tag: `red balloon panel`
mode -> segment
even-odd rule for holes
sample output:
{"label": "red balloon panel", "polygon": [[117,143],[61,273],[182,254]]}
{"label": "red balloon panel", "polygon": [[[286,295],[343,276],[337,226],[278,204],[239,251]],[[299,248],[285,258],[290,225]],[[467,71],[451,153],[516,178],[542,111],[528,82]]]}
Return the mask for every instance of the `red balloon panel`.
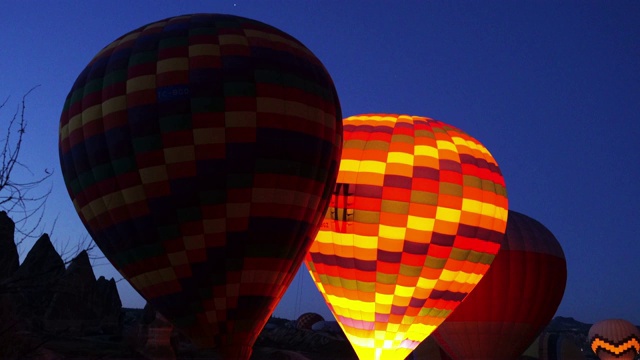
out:
{"label": "red balloon panel", "polygon": [[508,359],[515,358],[523,352],[552,318],[563,297],[567,277],[566,262],[562,248],[551,232],[539,222],[523,214],[509,210],[506,232],[499,251],[484,277],[467,297],[434,333],[435,340],[455,359]]}

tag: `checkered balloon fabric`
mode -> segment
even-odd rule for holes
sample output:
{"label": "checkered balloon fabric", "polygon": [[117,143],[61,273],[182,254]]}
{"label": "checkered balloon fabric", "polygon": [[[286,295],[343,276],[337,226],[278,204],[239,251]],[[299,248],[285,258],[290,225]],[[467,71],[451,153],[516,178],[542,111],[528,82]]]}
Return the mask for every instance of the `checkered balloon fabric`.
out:
{"label": "checkered balloon fabric", "polygon": [[473,288],[488,269],[499,248],[506,227],[507,201],[504,180],[494,159],[483,145],[459,129],[429,118],[414,116],[382,114],[350,116],[344,120],[344,144],[338,179],[326,217],[306,259],[306,264],[318,288],[361,359],[403,359],[448,316]]}
{"label": "checkered balloon fabric", "polygon": [[88,231],[109,260],[153,306],[201,346],[216,346],[236,360],[250,357],[250,347],[292,279],[316,233],[326,209],[336,177],[342,143],[341,110],[333,82],[320,61],[307,48],[291,36],[268,25],[242,17],[212,14],[194,14],[160,20],[126,34],[102,49],[79,75],[65,102],[60,121],[59,149],[62,171],[70,197]]}

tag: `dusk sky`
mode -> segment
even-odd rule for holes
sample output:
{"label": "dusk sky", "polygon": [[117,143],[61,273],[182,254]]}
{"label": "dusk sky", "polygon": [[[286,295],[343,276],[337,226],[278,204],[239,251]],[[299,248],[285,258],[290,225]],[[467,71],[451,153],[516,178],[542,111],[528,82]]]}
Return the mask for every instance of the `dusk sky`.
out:
{"label": "dusk sky", "polygon": [[[510,208],[537,219],[556,235],[567,257],[568,277],[564,298],[556,314],[591,323],[608,318],[624,318],[640,325],[640,110],[640,1],[472,1],[458,2],[333,0],[329,1],[288,0],[284,1],[4,1],[0,15],[0,103],[9,96],[6,107],[0,111],[0,130],[2,135],[22,96],[33,86],[41,85],[27,97],[27,129],[20,161],[32,171],[19,170],[20,179],[32,180],[42,176],[47,168],[55,173],[45,186],[53,186],[44,217],[43,231],[49,232],[57,216],[52,238],[59,246],[80,241],[88,235],[75,211],[64,186],[58,158],[58,124],[64,100],[78,74],[101,48],[121,35],[150,22],[177,15],[202,12],[240,15],[275,26],[300,40],[324,63],[336,85],[344,116],[376,112],[427,116],[459,127],[483,143],[497,160],[506,182]],[[329,320],[332,316],[303,266],[273,315],[292,319],[307,311],[315,311]],[[144,307],[145,301],[124,280],[117,283],[125,307]],[[93,261],[95,274],[122,279],[105,259]],[[22,243],[22,257],[30,249],[32,242]]]}

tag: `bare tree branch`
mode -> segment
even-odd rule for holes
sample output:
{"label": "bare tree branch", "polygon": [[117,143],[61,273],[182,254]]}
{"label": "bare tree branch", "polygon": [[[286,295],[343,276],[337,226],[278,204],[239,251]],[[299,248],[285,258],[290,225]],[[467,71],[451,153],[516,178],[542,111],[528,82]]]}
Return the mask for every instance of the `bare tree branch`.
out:
{"label": "bare tree branch", "polygon": [[[16,232],[20,237],[17,242],[18,247],[26,238],[34,238],[40,235],[39,230],[42,223],[47,198],[52,190],[52,185],[45,186],[45,182],[52,176],[53,172],[49,169],[45,169],[43,174],[37,176],[35,180],[28,181],[16,180],[16,169],[20,168],[35,176],[26,165],[19,161],[19,157],[27,127],[26,110],[26,100],[30,93],[39,86],[35,86],[24,94],[20,103],[7,124],[4,139],[0,140],[0,208],[8,212],[16,224]],[[0,106],[0,112],[5,108],[9,97]]]}

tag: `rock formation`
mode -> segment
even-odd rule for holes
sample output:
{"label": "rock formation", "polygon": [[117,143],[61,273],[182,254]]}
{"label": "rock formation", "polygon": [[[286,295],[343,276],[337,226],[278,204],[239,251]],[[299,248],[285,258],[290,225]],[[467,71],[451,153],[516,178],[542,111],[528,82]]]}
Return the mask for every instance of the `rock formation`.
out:
{"label": "rock formation", "polygon": [[[5,211],[0,211],[0,334],[20,330],[18,327],[19,323],[16,316],[16,311],[13,304],[14,290],[9,280],[18,268],[19,264],[17,248],[14,241],[14,236],[15,224],[7,215]],[[4,345],[0,342],[0,346]]]}
{"label": "rock formation", "polygon": [[96,302],[100,310],[101,318],[100,328],[103,333],[120,333],[123,325],[123,320],[122,303],[117,289],[116,282],[113,278],[107,280],[104,276],[100,276],[96,282]]}
{"label": "rock formation", "polygon": [[121,304],[114,280],[108,281],[102,277],[97,282],[86,250],[75,257],[59,280],[52,301],[45,314],[45,329],[56,333],[65,332],[74,335],[113,333],[119,331],[121,320]]}
{"label": "rock formation", "polygon": [[53,246],[48,235],[44,234],[35,243],[23,262],[9,279],[5,283],[6,287],[12,298],[12,302],[16,309],[17,316],[23,320],[28,329],[42,329],[44,316],[55,294],[59,280],[65,270],[64,262]]}
{"label": "rock formation", "polygon": [[19,259],[17,249],[14,240],[15,223],[7,215],[5,211],[0,211],[0,283],[1,283],[12,275],[18,269],[19,263]]}
{"label": "rock formation", "polygon": [[63,260],[54,247],[48,235],[44,234],[38,239],[20,265],[14,238],[15,224],[4,211],[0,211],[0,332],[22,332],[78,335],[97,334],[119,334],[122,326],[122,306],[115,281],[100,277],[97,281],[86,250],[79,253],[66,268]]}
{"label": "rock formation", "polygon": [[65,270],[64,262],[55,249],[49,238],[48,234],[43,234],[36,242],[25,258],[23,262],[14,273],[11,279],[13,283],[21,283],[18,286],[25,288],[38,288],[49,287],[58,280]]}

